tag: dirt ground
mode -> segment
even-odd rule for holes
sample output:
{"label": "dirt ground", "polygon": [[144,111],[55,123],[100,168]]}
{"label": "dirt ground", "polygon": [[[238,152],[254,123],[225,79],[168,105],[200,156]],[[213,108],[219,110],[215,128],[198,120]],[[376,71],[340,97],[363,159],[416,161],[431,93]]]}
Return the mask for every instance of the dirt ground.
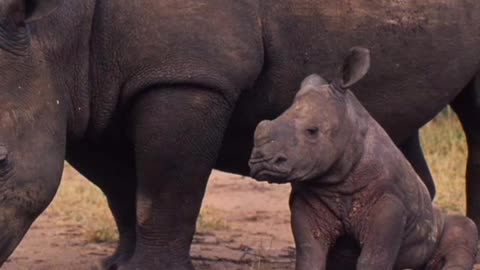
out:
{"label": "dirt ground", "polygon": [[[204,203],[198,232],[195,237],[192,249],[192,255],[198,270],[279,270],[294,269],[294,246],[289,224],[288,196],[291,188],[287,185],[277,186],[259,183],[245,177],[214,172],[211,177]],[[111,253],[115,247],[114,243],[95,243],[83,233],[82,223],[47,210],[34,224],[18,248],[2,268],[6,270],[88,270],[98,269],[96,263]],[[83,188],[88,182],[67,166],[64,176],[64,185]],[[50,208],[66,202],[56,197]],[[93,215],[94,207],[87,207],[84,211]],[[73,208],[72,205],[61,205],[62,208]],[[94,197],[100,197],[100,193],[95,193]],[[82,201],[86,198],[76,198]],[[480,269],[479,265],[474,269]]]}
{"label": "dirt ground", "polygon": [[[257,183],[250,179],[218,172],[214,172],[211,177],[204,204],[203,224],[201,231],[196,235],[192,249],[195,264],[199,270],[247,270],[251,269],[276,270],[293,269],[294,249],[289,223],[288,198],[290,186],[275,186]],[[33,269],[37,270],[94,269],[95,263],[107,256],[114,250],[114,244],[100,243],[92,243],[82,234],[78,224],[57,222],[62,216],[50,215],[47,210],[34,224],[20,245],[2,269],[9,270],[25,270]],[[86,181],[70,170],[66,170],[63,181],[71,182],[76,181]]]}

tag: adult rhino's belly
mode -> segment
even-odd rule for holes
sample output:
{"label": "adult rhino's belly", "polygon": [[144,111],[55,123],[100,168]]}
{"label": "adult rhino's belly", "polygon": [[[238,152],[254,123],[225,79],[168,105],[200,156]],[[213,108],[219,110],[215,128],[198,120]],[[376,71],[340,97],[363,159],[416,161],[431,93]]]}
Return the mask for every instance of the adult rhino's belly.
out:
{"label": "adult rhino's belly", "polygon": [[269,13],[263,24],[266,56],[264,69],[251,94],[252,98],[257,99],[249,103],[250,116],[244,119],[254,119],[255,115],[272,116],[288,106],[302,79],[312,73],[317,73],[329,80],[334,79],[339,60],[343,58],[351,47],[356,46],[368,47],[371,51],[371,69],[366,78],[352,89],[360,100],[398,144],[431,119],[457,96],[478,71],[480,54],[480,2],[455,0],[449,1],[433,0],[400,4],[396,1],[338,0],[315,1],[271,0],[266,2],[275,12]]}
{"label": "adult rhino's belly", "polygon": [[339,62],[352,46],[362,46],[371,50],[371,69],[365,78],[352,89],[359,99],[376,120],[381,124],[398,145],[448,105],[469,82],[478,71],[480,60],[480,2],[457,0],[430,0],[413,2],[396,6],[397,1],[339,0],[314,1],[300,0],[266,0],[261,3],[270,11],[262,21],[265,52],[262,71],[250,89],[244,90],[236,106],[217,166],[236,171],[245,171],[254,128],[259,121],[276,117],[290,106],[302,80],[311,73],[317,73],[329,80],[334,79]]}
{"label": "adult rhino's belly", "polygon": [[[395,143],[399,144],[412,135],[452,101],[455,97],[468,83],[476,71],[476,60],[467,59],[456,53],[452,53],[450,59],[457,59],[465,65],[464,69],[456,69],[446,66],[443,59],[436,65],[431,64],[432,60],[425,59],[411,64],[413,56],[407,56],[394,59],[391,54],[385,54],[374,58],[371,71],[367,78],[352,89],[362,103],[373,116],[387,132]],[[317,72],[307,70],[300,62],[288,67],[283,65],[271,66],[261,77],[260,82],[253,88],[245,92],[238,102],[223,144],[217,164],[217,168],[227,171],[244,174],[248,172],[247,162],[252,146],[254,128],[263,119],[274,119],[290,106],[302,80],[310,73],[324,74],[330,71],[332,67],[325,67],[319,59]],[[414,51],[414,55],[422,55],[421,50]],[[331,56],[325,55],[324,60],[329,60]],[[375,58],[378,59],[375,65]]]}

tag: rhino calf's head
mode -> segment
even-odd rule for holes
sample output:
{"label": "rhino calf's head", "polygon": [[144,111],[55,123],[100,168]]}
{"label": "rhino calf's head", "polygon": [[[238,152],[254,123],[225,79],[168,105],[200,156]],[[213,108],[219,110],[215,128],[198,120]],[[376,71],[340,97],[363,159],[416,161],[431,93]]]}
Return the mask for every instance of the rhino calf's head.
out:
{"label": "rhino calf's head", "polygon": [[256,129],[254,139],[254,146],[249,163],[252,177],[260,181],[264,180],[274,183],[282,183],[304,181],[324,175],[330,170],[334,169],[344,154],[357,127],[356,114],[350,112],[347,100],[348,88],[360,80],[368,71],[370,64],[369,50],[362,48],[352,48],[343,65],[340,76],[330,83],[318,75],[311,75],[304,80],[290,108],[277,118],[271,121],[267,120],[261,122]]}

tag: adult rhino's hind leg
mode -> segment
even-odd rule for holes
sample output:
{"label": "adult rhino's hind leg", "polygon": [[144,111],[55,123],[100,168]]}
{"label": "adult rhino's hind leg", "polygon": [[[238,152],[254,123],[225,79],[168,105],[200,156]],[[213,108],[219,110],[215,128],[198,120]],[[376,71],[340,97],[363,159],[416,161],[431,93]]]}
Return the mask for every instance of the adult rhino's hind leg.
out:
{"label": "adult rhino's hind leg", "polygon": [[208,178],[214,165],[232,109],[224,96],[215,91],[189,86],[173,87],[166,89],[152,89],[138,97],[131,111],[131,134],[135,147],[137,178],[137,240],[134,255],[127,263],[120,266],[119,270],[132,270],[136,269],[149,270],[194,270],[190,257],[190,248],[195,230],[196,220],[200,209]]}
{"label": "adult rhino's hind leg", "polygon": [[443,231],[439,245],[434,255],[425,270],[472,270],[474,265],[477,251],[477,228],[473,221],[463,216],[455,215],[449,215],[445,217],[445,222]]}
{"label": "adult rhino's hind leg", "polygon": [[135,245],[135,226],[136,222],[135,207],[135,197],[136,183],[135,168],[133,159],[129,160],[127,153],[117,153],[113,150],[104,149],[100,150],[98,146],[92,147],[86,144],[69,145],[67,160],[78,170],[93,183],[99,187],[106,196],[108,203],[118,229],[119,237],[119,241],[116,249],[112,256],[104,259],[98,263],[95,270],[111,270],[116,269],[117,265],[128,260],[132,256]]}
{"label": "adult rhino's hind leg", "polygon": [[479,227],[480,223],[480,120],[480,74],[477,75],[455,100],[451,105],[454,110],[457,114],[461,122],[466,135],[468,147],[468,156],[466,174],[467,204],[467,214]]}
{"label": "adult rhino's hind leg", "polygon": [[407,139],[404,143],[399,146],[399,148],[410,163],[416,172],[420,177],[426,186],[433,201],[436,192],[435,184],[427,163],[425,159],[423,151],[420,143],[419,132],[417,131],[416,133]]}

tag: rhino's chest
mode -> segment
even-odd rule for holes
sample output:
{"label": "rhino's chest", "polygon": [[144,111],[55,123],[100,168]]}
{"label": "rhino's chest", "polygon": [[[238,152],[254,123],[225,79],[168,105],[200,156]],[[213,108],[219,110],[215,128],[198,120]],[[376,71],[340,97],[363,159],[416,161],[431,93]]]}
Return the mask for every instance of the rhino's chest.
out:
{"label": "rhino's chest", "polygon": [[323,199],[323,203],[334,215],[342,226],[344,233],[354,235],[358,233],[358,228],[363,216],[365,216],[368,206],[368,200],[362,192],[358,194],[350,195],[346,195],[336,194]]}

